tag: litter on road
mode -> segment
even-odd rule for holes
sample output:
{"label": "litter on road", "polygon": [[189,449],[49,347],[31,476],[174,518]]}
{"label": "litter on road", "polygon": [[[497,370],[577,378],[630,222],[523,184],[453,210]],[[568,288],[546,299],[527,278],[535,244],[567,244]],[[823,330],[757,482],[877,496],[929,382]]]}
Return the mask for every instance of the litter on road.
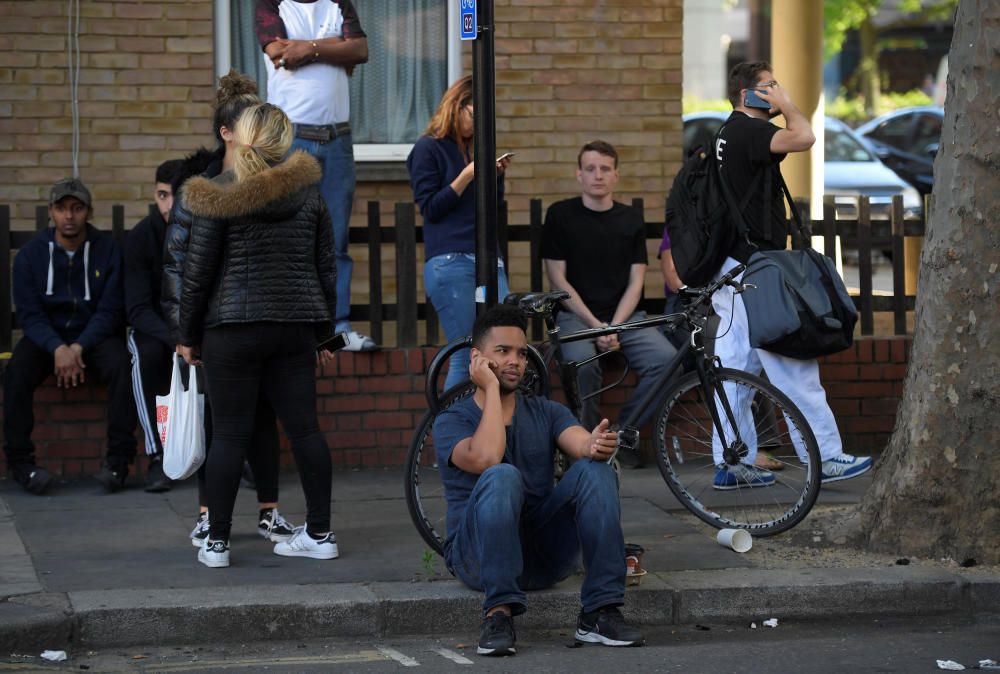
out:
{"label": "litter on road", "polygon": [[40,655],[40,657],[46,660],[54,662],[59,662],[67,660],[67,653],[62,650],[45,650]]}

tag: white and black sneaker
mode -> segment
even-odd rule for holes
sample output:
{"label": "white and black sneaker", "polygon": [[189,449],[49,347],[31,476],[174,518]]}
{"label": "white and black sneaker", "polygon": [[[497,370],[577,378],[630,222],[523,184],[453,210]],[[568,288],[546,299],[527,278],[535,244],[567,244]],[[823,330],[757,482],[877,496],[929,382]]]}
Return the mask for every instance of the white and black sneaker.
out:
{"label": "white and black sneaker", "polygon": [[284,518],[276,508],[265,509],[260,511],[260,518],[258,528],[258,533],[266,539],[276,543],[288,541],[295,533],[295,527]]}
{"label": "white and black sneaker", "polygon": [[198,556],[198,560],[203,564],[211,568],[222,568],[230,566],[229,560],[230,550],[228,542],[220,540],[216,541],[206,539],[205,544],[199,549]]}
{"label": "white and black sneaker", "polygon": [[337,558],[339,554],[335,536],[332,532],[328,532],[320,539],[314,539],[306,530],[306,526],[295,528],[295,534],[287,541],[277,543],[274,548],[274,553],[281,556],[302,557],[325,560]]}
{"label": "white and black sneaker", "polygon": [[208,511],[199,514],[195,527],[190,534],[190,538],[193,546],[198,547],[203,547],[205,541],[208,537],[209,533],[209,522]]}

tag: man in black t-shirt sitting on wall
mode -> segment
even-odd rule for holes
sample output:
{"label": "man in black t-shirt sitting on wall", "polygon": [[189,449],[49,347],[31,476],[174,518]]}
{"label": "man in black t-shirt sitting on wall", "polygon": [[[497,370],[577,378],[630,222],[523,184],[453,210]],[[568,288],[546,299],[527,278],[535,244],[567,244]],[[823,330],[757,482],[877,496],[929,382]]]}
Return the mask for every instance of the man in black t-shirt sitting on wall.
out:
{"label": "man in black t-shirt sitting on wall", "polygon": [[[570,293],[558,314],[557,321],[563,333],[644,318],[646,313],[636,309],[642,296],[647,262],[647,253],[643,217],[641,212],[613,200],[613,189],[619,178],[617,151],[608,143],[597,139],[585,145],[579,153],[576,176],[582,187],[582,196],[555,203],[547,210],[541,251],[552,288]],[[621,419],[626,418],[670,362],[677,351],[655,327],[590,340],[563,344],[562,355],[565,360],[582,361],[601,351],[621,349],[640,377],[640,383],[622,410]],[[580,394],[585,395],[601,387],[601,371],[598,360],[579,370]],[[581,418],[585,427],[594,427],[601,420],[596,397],[584,402]],[[637,421],[636,426],[644,425],[656,409],[652,404]]]}
{"label": "man in black t-shirt sitting on wall", "polygon": [[[793,103],[789,94],[776,82],[768,62],[740,63],[730,72],[728,94],[734,110],[720,132],[715,149],[722,176],[738,203],[753,188],[742,214],[749,230],[749,242],[739,236],[718,274],[723,274],[739,262],[746,263],[754,250],[780,250],[785,248],[788,231],[779,165],[788,153],[806,151],[816,142],[809,120]],[[771,383],[788,395],[804,414],[818,442],[822,463],[821,481],[825,483],[857,477],[871,468],[872,458],[845,455],[836,421],[821,384],[817,360],[798,360],[750,346],[746,312],[741,296],[726,286],[713,295],[713,307],[720,320],[719,334],[715,342],[715,353],[724,366],[758,374],[763,369]],[[754,446],[744,465],[717,471],[714,484],[716,489],[769,486],[776,480],[769,471],[753,467],[757,451]],[[780,128],[767,121],[779,114],[785,116],[786,128]],[[753,94],[771,107],[754,107]],[[716,449],[716,465],[723,464],[720,447]]]}

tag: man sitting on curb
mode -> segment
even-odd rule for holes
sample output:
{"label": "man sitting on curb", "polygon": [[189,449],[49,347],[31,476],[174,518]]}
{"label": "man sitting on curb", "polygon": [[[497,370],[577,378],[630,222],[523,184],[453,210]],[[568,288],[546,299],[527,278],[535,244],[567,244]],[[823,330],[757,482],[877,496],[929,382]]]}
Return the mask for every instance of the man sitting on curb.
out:
{"label": "man sitting on curb", "polygon": [[4,448],[8,466],[15,480],[31,493],[42,494],[52,480],[50,473],[35,464],[31,434],[34,426],[33,393],[53,371],[59,387],[75,387],[83,383],[88,372],[107,384],[108,456],[96,478],[110,493],[123,486],[136,451],[136,409],[131,386],[130,359],[122,337],[124,324],[121,250],[111,236],[96,229],[88,221],[93,212],[90,192],[78,178],[66,178],[51,188],[49,214],[55,226],[39,232],[14,258],[13,291],[18,319],[25,336],[17,343],[6,370],[4,382]]}
{"label": "man sitting on curb", "polygon": [[[526,611],[526,590],[547,588],[571,575],[577,568],[581,551],[585,570],[576,635],[578,641],[625,647],[643,642],[639,631],[626,623],[618,608],[624,601],[626,567],[616,476],[607,462],[617,447],[617,438],[604,418],[591,433],[583,428],[564,405],[518,392],[527,364],[526,318],[513,307],[500,305],[478,318],[474,326],[469,375],[476,388],[474,395],[456,403],[440,415],[433,428],[448,507],[445,558],[448,569],[468,586],[485,592],[484,613],[478,650],[481,655],[507,655],[516,653],[512,617]],[[554,485],[554,452],[556,448],[577,461]]]}

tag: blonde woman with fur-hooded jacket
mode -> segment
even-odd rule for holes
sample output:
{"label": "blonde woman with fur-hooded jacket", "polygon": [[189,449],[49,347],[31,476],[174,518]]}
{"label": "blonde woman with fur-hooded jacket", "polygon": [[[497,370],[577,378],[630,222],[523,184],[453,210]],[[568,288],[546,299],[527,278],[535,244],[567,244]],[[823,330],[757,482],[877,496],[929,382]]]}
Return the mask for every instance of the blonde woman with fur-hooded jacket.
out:
{"label": "blonde woman with fur-hooded jacket", "polygon": [[182,195],[184,208],[192,215],[192,225],[181,294],[180,337],[182,354],[189,363],[203,363],[213,406],[213,446],[207,460],[210,533],[197,558],[208,567],[229,566],[229,539],[233,508],[244,459],[250,444],[258,390],[267,396],[290,439],[306,497],[308,523],[289,540],[275,545],[275,554],[331,560],[339,554],[330,526],[331,464],[328,447],[317,423],[315,379],[316,345],[331,334],[336,301],[336,262],[329,215],[318,188],[321,170],[314,158],[300,151],[286,157],[292,138],[291,123],[281,109],[267,103],[246,108],[236,124],[237,155],[233,171],[226,171],[214,179],[196,178],[186,183]]}

